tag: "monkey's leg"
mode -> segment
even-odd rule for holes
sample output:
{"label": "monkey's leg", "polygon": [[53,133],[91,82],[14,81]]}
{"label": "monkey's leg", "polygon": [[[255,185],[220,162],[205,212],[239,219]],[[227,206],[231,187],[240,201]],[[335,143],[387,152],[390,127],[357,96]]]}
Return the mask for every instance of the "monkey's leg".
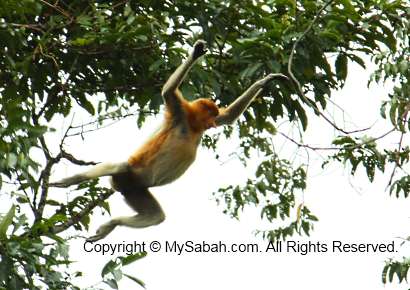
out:
{"label": "monkey's leg", "polygon": [[99,227],[95,235],[86,240],[93,242],[101,239],[105,237],[117,226],[125,226],[135,228],[144,228],[150,226],[159,224],[165,220],[165,214],[157,200],[151,194],[148,189],[141,189],[135,191],[131,193],[123,193],[128,205],[138,212],[138,214],[133,216],[112,218],[113,219]]}
{"label": "monkey's leg", "polygon": [[101,163],[94,166],[90,169],[82,173],[71,176],[49,184],[50,186],[59,187],[67,187],[71,185],[80,183],[84,181],[100,177],[101,176],[106,176],[126,172],[128,169],[128,162],[111,163],[113,162],[104,162],[106,163]]}

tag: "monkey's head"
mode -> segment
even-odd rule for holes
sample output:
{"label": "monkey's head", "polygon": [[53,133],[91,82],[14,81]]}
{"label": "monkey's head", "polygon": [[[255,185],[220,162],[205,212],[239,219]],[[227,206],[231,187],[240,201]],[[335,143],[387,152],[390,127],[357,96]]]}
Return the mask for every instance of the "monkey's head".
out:
{"label": "monkey's head", "polygon": [[198,129],[205,130],[216,126],[215,120],[219,113],[219,110],[216,104],[211,100],[203,98],[201,98],[196,100],[191,103],[195,117],[194,115],[195,122],[194,120],[195,125],[197,125]]}

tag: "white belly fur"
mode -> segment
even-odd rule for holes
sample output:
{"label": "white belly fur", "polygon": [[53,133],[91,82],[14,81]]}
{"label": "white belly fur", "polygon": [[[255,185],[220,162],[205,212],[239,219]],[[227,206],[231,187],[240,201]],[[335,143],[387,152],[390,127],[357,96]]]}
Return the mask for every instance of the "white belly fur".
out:
{"label": "white belly fur", "polygon": [[150,186],[161,186],[172,182],[185,173],[185,172],[195,160],[198,141],[196,140],[190,140],[181,136],[179,133],[174,135],[170,135],[161,147],[156,156],[149,165],[148,168],[144,168],[144,179],[149,181]]}

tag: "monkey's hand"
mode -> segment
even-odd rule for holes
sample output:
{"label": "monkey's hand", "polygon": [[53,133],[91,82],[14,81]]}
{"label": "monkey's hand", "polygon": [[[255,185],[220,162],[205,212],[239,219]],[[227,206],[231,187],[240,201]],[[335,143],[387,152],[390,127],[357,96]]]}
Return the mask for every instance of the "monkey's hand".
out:
{"label": "monkey's hand", "polygon": [[196,59],[200,57],[206,53],[207,52],[206,43],[204,40],[197,40],[194,45],[194,50],[193,48],[192,55],[193,59]]}
{"label": "monkey's hand", "polygon": [[286,75],[279,73],[270,73],[265,77],[256,82],[258,83],[257,84],[262,87],[264,86],[270,81],[275,78],[283,78],[288,80],[289,79]]}
{"label": "monkey's hand", "polygon": [[104,238],[105,237],[116,227],[116,224],[112,221],[110,221],[100,226],[96,232],[96,234],[95,235],[88,238],[87,239],[88,242],[94,242]]}

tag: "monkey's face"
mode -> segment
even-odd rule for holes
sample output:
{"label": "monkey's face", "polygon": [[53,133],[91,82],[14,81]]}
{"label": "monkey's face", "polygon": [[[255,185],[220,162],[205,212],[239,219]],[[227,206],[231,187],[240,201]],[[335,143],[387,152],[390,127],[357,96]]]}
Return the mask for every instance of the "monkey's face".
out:
{"label": "monkey's face", "polygon": [[219,113],[219,110],[217,106],[212,100],[206,99],[199,99],[195,101],[194,100],[193,105],[195,109],[197,117],[196,119],[199,123],[200,126],[205,130],[216,126],[215,120]]}

